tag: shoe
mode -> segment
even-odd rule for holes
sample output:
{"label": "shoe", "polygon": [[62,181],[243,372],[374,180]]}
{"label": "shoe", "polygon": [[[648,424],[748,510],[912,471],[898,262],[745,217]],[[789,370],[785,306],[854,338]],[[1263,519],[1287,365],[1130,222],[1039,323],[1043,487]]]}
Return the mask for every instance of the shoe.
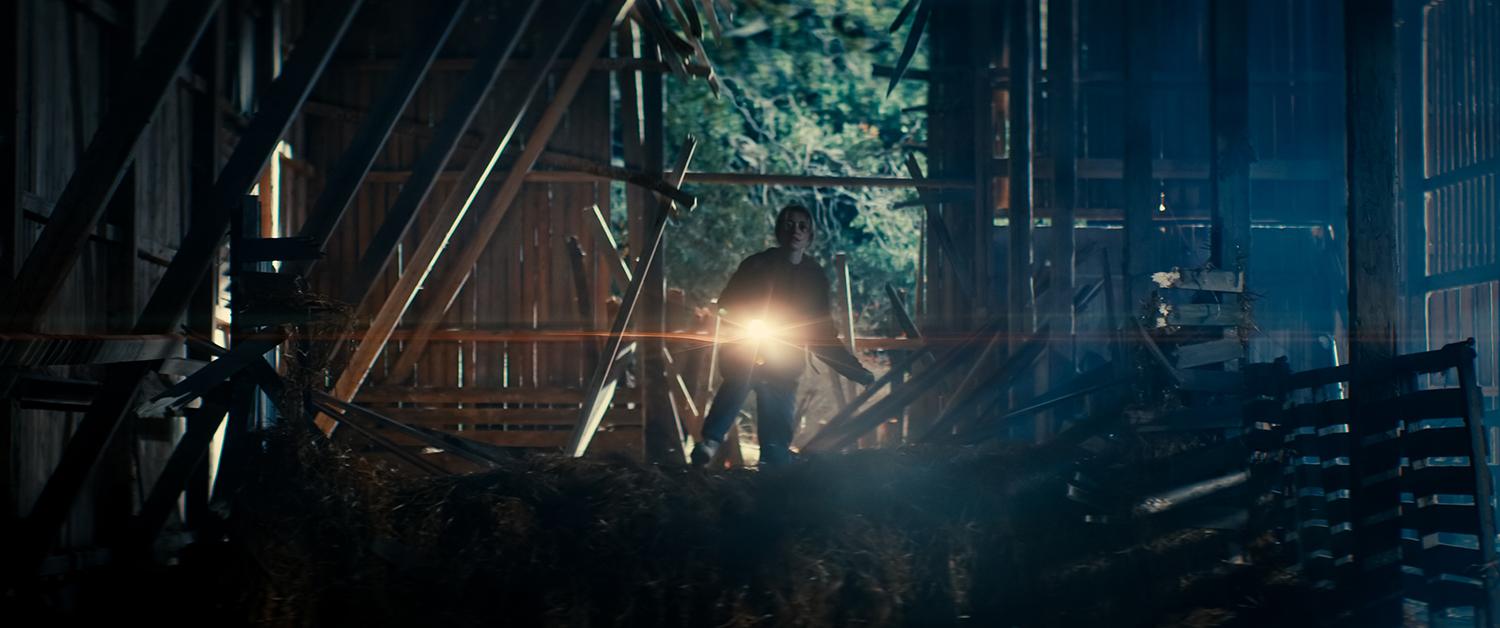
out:
{"label": "shoe", "polygon": [[705,467],[709,465],[716,455],[721,443],[715,440],[707,439],[696,444],[690,455],[691,464],[695,467]]}

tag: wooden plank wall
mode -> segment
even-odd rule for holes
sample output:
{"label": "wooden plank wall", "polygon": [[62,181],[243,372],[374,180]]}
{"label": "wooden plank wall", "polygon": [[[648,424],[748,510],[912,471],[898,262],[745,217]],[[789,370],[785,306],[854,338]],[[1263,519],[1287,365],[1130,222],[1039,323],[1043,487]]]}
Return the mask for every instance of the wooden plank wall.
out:
{"label": "wooden plank wall", "polygon": [[[601,263],[588,264],[589,285],[595,286],[594,310],[587,318],[579,314],[566,240],[575,235],[589,255],[599,256],[590,207],[596,203],[609,215],[609,183],[527,183],[438,330],[411,374],[388,373],[398,353],[389,345],[373,368],[365,392],[408,380],[424,390],[491,389],[524,390],[581,389],[591,369],[580,338],[500,341],[498,335],[538,334],[595,327],[602,315],[609,277]],[[409,125],[393,134],[330,244],[328,255],[313,276],[312,288],[328,295],[342,295],[341,278],[351,272],[399,191],[405,174],[428,144],[423,128],[437,124],[464,74],[485,38],[506,29],[507,0],[472,4],[437,62],[404,116]],[[597,71],[588,77],[548,148],[606,163],[611,157],[610,75]],[[347,112],[366,109],[390,72],[391,64],[359,57],[339,59],[312,100]],[[350,37],[357,49],[381,60],[399,56],[401,42],[384,37],[390,23],[410,23],[421,18],[421,5],[382,2],[358,23]],[[352,137],[358,118],[329,115],[327,107],[304,114],[307,136],[304,154],[315,172],[326,172]],[[525,61],[550,42],[545,28],[533,28],[500,78],[469,132],[497,128],[518,84],[530,71]],[[502,178],[566,67],[554,71],[511,145],[491,175],[492,186]],[[402,246],[413,250],[430,223],[430,212],[453,188],[451,178],[439,181]],[[451,410],[516,407],[513,393],[493,403],[475,399],[417,404]],[[452,238],[448,250],[457,250],[468,238],[487,196],[482,194]],[[472,156],[472,141],[462,143],[446,170],[460,171]],[[399,275],[394,262],[374,289],[384,295]],[[407,317],[424,309],[426,292],[418,292]],[[397,331],[391,345],[401,349],[401,334],[415,323],[408,318]],[[454,426],[466,423],[453,411],[440,424]],[[547,425],[561,443],[568,433],[559,425]],[[309,199],[321,184],[312,180]],[[507,445],[501,437],[487,439]]]}
{"label": "wooden plank wall", "polygon": [[1420,189],[1412,198],[1421,204],[1406,208],[1419,231],[1409,235],[1409,247],[1417,247],[1415,261],[1421,266],[1408,275],[1414,284],[1411,297],[1420,300],[1417,315],[1426,317],[1415,330],[1430,348],[1471,337],[1476,340],[1478,378],[1491,418],[1500,408],[1500,331],[1495,320],[1500,309],[1500,77],[1500,43],[1500,8],[1490,2],[1446,0],[1429,3],[1419,12],[1421,38],[1410,44],[1421,48],[1402,52],[1420,55],[1420,81],[1421,129],[1413,129],[1412,140],[1421,142],[1423,163],[1414,165]]}
{"label": "wooden plank wall", "polygon": [[[18,5],[18,43],[17,182],[21,230],[17,238],[20,255],[28,254],[103,114],[105,96],[166,5],[166,0],[149,0],[121,5],[25,0]],[[144,304],[185,230],[191,107],[195,89],[189,81],[179,81],[167,96],[136,150],[133,178],[121,184],[123,217],[97,229],[44,324],[44,331],[64,333],[105,333],[111,328],[111,307],[138,308]],[[117,511],[122,506],[128,514],[137,481],[149,486],[164,464],[172,443],[154,440],[135,441],[133,428],[127,428],[94,481],[73,511],[61,546],[74,547],[93,543]],[[11,502],[3,505],[5,517],[25,515],[38,496],[81,413],[21,409],[10,424]],[[98,375],[96,367],[51,367],[49,375],[91,380]],[[120,267],[121,250],[133,246],[140,248],[128,267]],[[110,296],[109,286],[127,281],[134,285],[129,294]],[[131,470],[130,446],[138,446],[141,468]]]}

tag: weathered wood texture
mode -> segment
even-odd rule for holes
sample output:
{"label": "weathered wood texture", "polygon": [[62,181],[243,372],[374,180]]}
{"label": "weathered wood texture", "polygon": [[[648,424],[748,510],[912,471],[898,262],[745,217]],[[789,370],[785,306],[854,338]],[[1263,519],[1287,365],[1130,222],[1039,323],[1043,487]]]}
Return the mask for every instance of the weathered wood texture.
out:
{"label": "weathered wood texture", "polygon": [[[8,226],[1,247],[13,270],[32,249],[103,118],[106,96],[119,80],[126,64],[137,54],[168,2],[157,0],[134,3],[116,25],[96,19],[76,3],[29,0],[8,5],[4,12],[15,20],[8,64],[13,64],[13,158],[5,174],[13,184],[4,219]],[[141,252],[122,266],[126,230],[121,221],[105,221],[83,245],[73,272],[64,280],[40,329],[54,333],[90,334],[104,332],[112,326],[109,304],[123,299],[142,304],[163,270],[157,260],[171,257],[183,234],[188,164],[187,145],[193,88],[174,78],[131,154],[135,166],[122,190],[130,195],[128,205],[151,210],[134,212],[128,221]],[[6,499],[0,506],[6,519],[29,513],[80,416],[78,412],[19,408],[7,403],[0,429],[4,429]],[[77,547],[98,541],[97,501],[89,496],[71,513],[59,538],[62,547]],[[140,477],[149,482],[164,463],[169,444],[142,442]],[[91,380],[97,374],[84,366],[49,366],[48,374]],[[105,485],[91,482],[83,487],[82,494],[117,499]],[[129,294],[113,293],[105,278],[130,279]]]}

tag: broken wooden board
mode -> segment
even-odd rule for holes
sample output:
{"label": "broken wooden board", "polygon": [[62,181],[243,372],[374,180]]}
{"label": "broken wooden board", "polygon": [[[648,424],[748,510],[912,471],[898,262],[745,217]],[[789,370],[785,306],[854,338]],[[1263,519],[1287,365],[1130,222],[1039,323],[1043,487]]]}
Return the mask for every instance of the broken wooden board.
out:
{"label": "broken wooden board", "polygon": [[1197,290],[1219,292],[1244,293],[1244,273],[1235,271],[1175,269],[1171,271],[1153,273],[1151,279],[1159,288]]}
{"label": "broken wooden board", "polygon": [[1209,342],[1179,346],[1175,352],[1175,368],[1183,369],[1213,364],[1217,364],[1245,357],[1245,349],[1240,340],[1235,338],[1228,338]]}
{"label": "broken wooden board", "polygon": [[1158,328],[1170,326],[1200,326],[1239,327],[1244,321],[1244,315],[1237,305],[1227,306],[1216,304],[1161,304],[1156,324]]}

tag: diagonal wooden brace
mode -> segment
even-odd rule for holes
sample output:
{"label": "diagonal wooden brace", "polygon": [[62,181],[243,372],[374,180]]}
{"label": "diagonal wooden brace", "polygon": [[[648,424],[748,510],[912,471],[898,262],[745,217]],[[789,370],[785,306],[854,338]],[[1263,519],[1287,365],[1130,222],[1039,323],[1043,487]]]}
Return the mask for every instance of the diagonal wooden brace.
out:
{"label": "diagonal wooden brace", "polygon": [[[586,450],[612,398],[616,380],[613,361],[604,360],[599,362],[585,392],[584,403],[577,425],[565,451],[570,457],[581,457]],[[626,291],[612,326],[604,355],[613,355],[618,352],[635,306],[643,290],[648,270],[657,254],[671,214],[668,207],[658,213],[648,239],[650,247],[638,259],[632,281]],[[676,166],[673,170],[673,186],[680,186],[696,148],[696,140],[689,136],[681,148]]]}

